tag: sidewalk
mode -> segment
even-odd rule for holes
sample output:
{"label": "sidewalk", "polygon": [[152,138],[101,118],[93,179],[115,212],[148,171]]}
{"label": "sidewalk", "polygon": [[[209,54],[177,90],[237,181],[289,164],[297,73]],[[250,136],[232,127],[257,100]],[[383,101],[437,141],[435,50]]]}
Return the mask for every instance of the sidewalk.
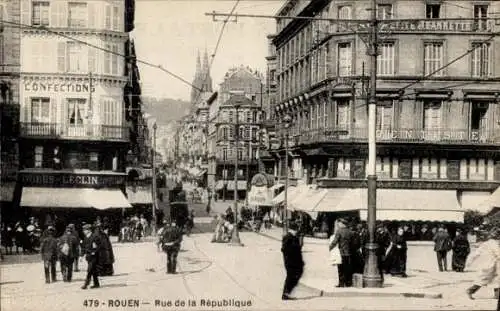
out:
{"label": "sidewalk", "polygon": [[[322,292],[324,296],[341,297],[362,297],[371,296],[427,298],[438,299],[443,298],[443,293],[437,289],[440,287],[460,283],[464,283],[464,274],[445,273],[439,274],[434,266],[435,255],[432,250],[432,242],[410,242],[408,246],[414,246],[409,249],[408,259],[408,278],[402,278],[386,275],[383,288],[336,288],[336,281],[338,278],[336,266],[330,266],[326,261],[328,254],[328,240],[309,237],[304,238],[303,256],[306,263],[304,274],[301,279],[301,285]],[[264,229],[258,234],[276,241],[281,241],[282,233],[282,228],[275,227],[271,229]]]}

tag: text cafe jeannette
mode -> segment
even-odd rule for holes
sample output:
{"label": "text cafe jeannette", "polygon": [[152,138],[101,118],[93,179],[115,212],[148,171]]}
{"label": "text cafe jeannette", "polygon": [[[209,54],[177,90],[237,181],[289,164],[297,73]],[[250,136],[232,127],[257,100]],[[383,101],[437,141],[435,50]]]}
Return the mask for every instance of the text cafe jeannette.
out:
{"label": "text cafe jeannette", "polygon": [[65,93],[80,93],[80,92],[84,93],[95,92],[95,87],[90,87],[89,84],[79,83],[50,83],[34,82],[29,83],[24,83],[24,91],[29,92],[40,92],[38,91]]}

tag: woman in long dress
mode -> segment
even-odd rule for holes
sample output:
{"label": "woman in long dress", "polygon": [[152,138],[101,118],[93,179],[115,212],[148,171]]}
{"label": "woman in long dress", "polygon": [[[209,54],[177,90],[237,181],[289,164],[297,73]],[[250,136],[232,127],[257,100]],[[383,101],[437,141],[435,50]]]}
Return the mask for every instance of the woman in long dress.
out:
{"label": "woman in long dress", "polygon": [[463,272],[464,270],[467,258],[470,252],[470,245],[467,239],[467,236],[461,231],[463,230],[458,229],[455,239],[453,240],[453,244],[452,248],[453,252],[452,257],[452,267],[453,271],[459,272]]}
{"label": "woman in long dress", "polygon": [[406,239],[404,235],[404,230],[401,226],[397,231],[397,234],[392,237],[390,246],[389,246],[386,259],[387,267],[388,271],[391,275],[396,276],[407,277],[406,271],[407,253],[407,243]]}

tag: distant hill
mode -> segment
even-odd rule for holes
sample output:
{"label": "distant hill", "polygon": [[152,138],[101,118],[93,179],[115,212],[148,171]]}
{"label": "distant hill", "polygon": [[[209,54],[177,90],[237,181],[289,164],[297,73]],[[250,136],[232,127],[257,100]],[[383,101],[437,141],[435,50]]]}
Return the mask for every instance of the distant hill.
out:
{"label": "distant hill", "polygon": [[190,103],[186,101],[167,98],[160,98],[142,97],[142,101],[144,106],[144,111],[150,114],[155,117],[158,124],[160,125],[164,125],[168,124],[173,121],[181,119],[185,115],[186,115],[190,107]]}

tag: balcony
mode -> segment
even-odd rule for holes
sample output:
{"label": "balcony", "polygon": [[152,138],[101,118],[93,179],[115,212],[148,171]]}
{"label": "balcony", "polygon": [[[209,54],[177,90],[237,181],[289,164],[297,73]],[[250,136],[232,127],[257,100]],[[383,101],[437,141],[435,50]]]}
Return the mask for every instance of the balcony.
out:
{"label": "balcony", "polygon": [[60,139],[83,140],[108,141],[128,141],[129,137],[129,128],[124,126],[86,124],[79,125],[55,123],[21,123],[21,137],[38,138]]}
{"label": "balcony", "polygon": [[[410,143],[433,144],[458,144],[493,145],[500,145],[500,132],[496,131],[485,131],[458,129],[383,129],[376,132],[376,138],[377,142],[388,143]],[[328,128],[324,129],[320,129],[305,131],[298,136],[298,144],[324,143],[341,142],[367,142],[368,138],[368,132],[367,128],[354,128],[350,130],[346,128]]]}

